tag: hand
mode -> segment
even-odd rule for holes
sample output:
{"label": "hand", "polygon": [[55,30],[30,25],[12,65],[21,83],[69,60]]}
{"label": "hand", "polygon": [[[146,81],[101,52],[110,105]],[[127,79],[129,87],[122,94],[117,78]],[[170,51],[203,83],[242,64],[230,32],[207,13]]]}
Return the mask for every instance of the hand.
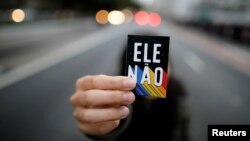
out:
{"label": "hand", "polygon": [[134,103],[135,97],[131,90],[134,89],[136,84],[134,80],[130,78],[122,76],[115,76],[97,75],[95,76],[86,76],[81,78],[77,80],[76,85],[76,89],[75,93],[71,96],[70,101],[74,108],[73,114],[77,121],[79,129],[85,134],[94,135],[103,135],[108,133],[118,127],[120,120],[126,118],[129,114],[129,109],[125,106]]}

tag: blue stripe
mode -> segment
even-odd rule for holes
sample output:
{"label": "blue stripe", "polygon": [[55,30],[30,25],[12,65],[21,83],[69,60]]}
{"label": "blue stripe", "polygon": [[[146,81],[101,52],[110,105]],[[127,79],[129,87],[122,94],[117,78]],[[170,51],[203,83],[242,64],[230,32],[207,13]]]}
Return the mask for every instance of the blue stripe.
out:
{"label": "blue stripe", "polygon": [[137,86],[139,90],[140,89],[142,93],[141,95],[146,96],[150,96],[150,94],[148,92],[142,85],[138,84]]}
{"label": "blue stripe", "polygon": [[[138,71],[134,73],[137,73],[137,79],[135,91],[138,95],[145,96],[150,96],[149,92],[144,88],[142,84],[140,84],[142,77],[142,71],[140,67],[138,65],[137,70]],[[133,71],[136,71],[134,70],[136,69],[132,68]]]}

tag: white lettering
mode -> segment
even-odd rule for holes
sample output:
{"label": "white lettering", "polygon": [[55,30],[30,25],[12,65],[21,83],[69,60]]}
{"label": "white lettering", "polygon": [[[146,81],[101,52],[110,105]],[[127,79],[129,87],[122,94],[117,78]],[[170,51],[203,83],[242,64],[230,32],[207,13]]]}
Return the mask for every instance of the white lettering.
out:
{"label": "white lettering", "polygon": [[242,136],[246,136],[246,131],[242,131]]}
{"label": "white lettering", "polygon": [[214,135],[219,136],[218,133],[218,129],[212,129],[212,136],[216,136]]}
{"label": "white lettering", "polygon": [[[163,69],[161,67],[158,67],[155,69],[155,78],[154,78],[154,82],[156,86],[161,86],[162,85],[162,81],[163,81]],[[160,74],[158,75],[158,73]],[[157,80],[159,80],[157,81]],[[158,79],[159,78],[159,79]]]}
{"label": "white lettering", "polygon": [[160,47],[161,47],[161,44],[154,44],[153,57],[153,62],[156,63],[160,63],[160,59],[157,59],[157,55],[160,54],[160,51],[156,50]]}
{"label": "white lettering", "polygon": [[133,58],[134,62],[141,62],[141,59],[138,58],[138,55],[141,54],[141,51],[138,51],[138,47],[143,45],[141,44],[143,43],[135,43],[134,46],[134,57]]}
{"label": "white lettering", "polygon": [[128,77],[133,78],[131,79],[135,80],[136,83],[137,80],[137,70],[138,66],[136,64],[135,66],[134,73],[132,68],[129,64],[128,69]]}
{"label": "white lettering", "polygon": [[151,61],[152,60],[148,59],[148,46],[147,42],[144,46],[144,60],[142,60],[146,63],[150,63]]}
{"label": "white lettering", "polygon": [[220,131],[217,129],[212,129],[212,136],[246,136],[246,131],[234,131],[231,129],[228,131]]}
{"label": "white lettering", "polygon": [[143,72],[141,82],[142,85],[145,81],[147,81],[149,85],[150,83],[150,78],[149,67],[147,66],[145,66]]}

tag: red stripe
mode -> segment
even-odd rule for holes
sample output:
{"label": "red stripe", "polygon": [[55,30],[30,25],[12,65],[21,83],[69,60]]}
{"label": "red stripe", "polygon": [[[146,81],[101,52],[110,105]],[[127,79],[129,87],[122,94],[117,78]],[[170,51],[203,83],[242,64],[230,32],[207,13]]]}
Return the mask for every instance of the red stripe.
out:
{"label": "red stripe", "polygon": [[167,88],[167,81],[168,79],[167,74],[164,70],[163,75],[163,81],[162,85],[166,90]]}

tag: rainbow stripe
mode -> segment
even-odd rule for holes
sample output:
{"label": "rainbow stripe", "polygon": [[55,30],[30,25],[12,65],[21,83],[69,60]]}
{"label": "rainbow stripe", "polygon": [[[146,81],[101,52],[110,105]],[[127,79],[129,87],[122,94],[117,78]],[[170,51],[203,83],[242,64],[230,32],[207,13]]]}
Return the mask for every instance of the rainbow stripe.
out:
{"label": "rainbow stripe", "polygon": [[[163,82],[161,86],[158,86],[154,85],[154,79],[151,79],[151,83],[149,84],[146,82],[145,82],[142,84],[140,84],[142,76],[142,71],[138,66],[137,71],[138,71],[137,74],[137,82],[136,86],[135,91],[138,95],[145,96],[151,96],[155,97],[166,98],[167,81],[167,74],[164,70],[163,75]],[[149,68],[150,74],[150,78],[154,78],[155,75],[153,71]]]}

